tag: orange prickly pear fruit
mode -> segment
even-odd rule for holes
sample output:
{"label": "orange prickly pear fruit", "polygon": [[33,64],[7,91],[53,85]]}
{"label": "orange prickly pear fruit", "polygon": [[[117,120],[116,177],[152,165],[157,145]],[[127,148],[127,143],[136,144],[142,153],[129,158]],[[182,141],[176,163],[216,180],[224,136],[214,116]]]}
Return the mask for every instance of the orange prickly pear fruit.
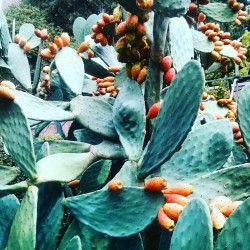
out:
{"label": "orange prickly pear fruit", "polygon": [[176,75],[175,70],[174,68],[170,68],[163,76],[163,82],[167,85],[169,86],[174,79]]}
{"label": "orange prickly pear fruit", "polygon": [[138,25],[136,29],[136,35],[139,36],[145,36],[147,32],[147,26],[143,23],[138,23]]}
{"label": "orange prickly pear fruit", "polygon": [[112,86],[115,84],[112,82],[102,82],[104,83],[99,83],[98,86],[100,88],[107,88]]}
{"label": "orange prickly pear fruit", "polygon": [[60,37],[61,37],[62,41],[63,41],[63,45],[64,47],[69,46],[70,42],[70,37],[68,33],[64,32],[63,32]]}
{"label": "orange prickly pear fruit", "polygon": [[130,15],[127,19],[127,30],[135,30],[137,28],[138,24],[138,16],[136,15]]}
{"label": "orange prickly pear fruit", "polygon": [[51,52],[51,53],[56,54],[58,52],[58,48],[56,44],[52,42],[50,42],[48,46],[48,47]]}
{"label": "orange prickly pear fruit", "polygon": [[115,87],[114,86],[110,86],[109,87],[108,86],[106,90],[109,94],[110,93],[114,91],[115,91]]}
{"label": "orange prickly pear fruit", "polygon": [[97,23],[98,27],[101,28],[102,28],[106,26],[106,22],[103,20],[98,20]]}
{"label": "orange prickly pear fruit", "polygon": [[239,124],[236,122],[231,122],[231,124],[233,132],[238,133],[236,132],[240,131]]}
{"label": "orange prickly pear fruit", "polygon": [[242,136],[241,131],[239,131],[234,135],[235,139],[239,139],[243,137]]}
{"label": "orange prickly pear fruit", "polygon": [[98,83],[103,83],[104,81],[105,80],[101,78],[97,78],[96,81]]}
{"label": "orange prickly pear fruit", "polygon": [[147,76],[148,68],[147,66],[144,66],[141,70],[137,78],[137,82],[140,84],[144,82],[145,81]]}
{"label": "orange prickly pear fruit", "polygon": [[84,41],[85,42],[82,42],[78,48],[77,52],[80,53],[82,53],[88,50],[89,46],[89,43]]}
{"label": "orange prickly pear fruit", "polygon": [[42,29],[41,32],[41,37],[39,37],[43,40],[47,40],[49,37],[49,35],[47,29]]}
{"label": "orange prickly pear fruit", "polygon": [[148,21],[150,17],[150,13],[146,13],[148,14],[144,14],[140,15],[139,13],[138,18],[140,23],[143,23]]}
{"label": "orange prickly pear fruit", "polygon": [[241,138],[236,141],[236,142],[241,145],[245,144],[244,143],[244,139],[242,138]]}
{"label": "orange prickly pear fruit", "polygon": [[118,94],[118,92],[119,91],[115,90],[114,91],[110,93],[110,97],[111,97],[115,98]]}
{"label": "orange prickly pear fruit", "polygon": [[166,194],[164,195],[167,203],[175,203],[180,205],[183,206],[187,205],[189,201],[188,200],[187,198],[181,195],[175,194]]}
{"label": "orange prickly pear fruit", "polygon": [[122,190],[123,186],[122,182],[118,180],[111,180],[108,184],[108,189],[113,192],[117,192],[121,190]]}
{"label": "orange prickly pear fruit", "polygon": [[232,203],[231,199],[227,198],[229,197],[223,196],[219,196],[215,197],[215,198],[211,200],[210,205],[212,207],[218,208],[219,209]]}
{"label": "orange prickly pear fruit", "polygon": [[122,37],[117,41],[116,46],[116,51],[119,53],[123,50],[127,48],[127,46],[126,37],[124,36]]}
{"label": "orange prickly pear fruit", "polygon": [[147,115],[146,118],[147,119],[152,119],[157,117],[159,113],[161,105],[161,102],[156,102],[158,103],[153,104],[149,110]]}
{"label": "orange prickly pear fruit", "polygon": [[185,183],[175,183],[171,185],[170,184],[170,188],[169,186],[165,191],[164,189],[164,194],[178,194],[186,197],[187,196],[188,196],[194,192],[194,189],[192,185]]}
{"label": "orange prickly pear fruit", "polygon": [[125,34],[127,30],[127,23],[128,22],[124,21],[119,24],[117,26],[115,30],[116,30],[116,35],[121,36],[125,35]]}
{"label": "orange prickly pear fruit", "polygon": [[218,52],[214,50],[214,51],[211,52],[212,57],[216,60],[220,58],[221,56]]}
{"label": "orange prickly pear fruit", "polygon": [[202,111],[206,110],[205,109],[205,107],[204,103],[200,103],[199,109]]}
{"label": "orange prickly pear fruit", "polygon": [[63,43],[62,38],[58,36],[55,36],[54,41],[54,42],[57,46],[58,48],[62,48],[64,46]]}
{"label": "orange prickly pear fruit", "polygon": [[215,100],[215,96],[211,95],[209,96],[209,100]]}
{"label": "orange prickly pear fruit", "polygon": [[228,217],[229,216],[244,202],[241,201],[236,201],[232,202],[232,203],[225,206],[221,208],[220,209],[220,210],[223,215]]}
{"label": "orange prickly pear fruit", "polygon": [[17,34],[16,36],[15,34],[14,41],[14,42],[18,44],[19,43],[21,38],[19,34]]}
{"label": "orange prickly pear fruit", "polygon": [[145,182],[144,187],[145,190],[153,191],[158,192],[164,189],[165,187],[166,189],[167,181],[164,177],[154,177],[150,179]]}
{"label": "orange prickly pear fruit", "polygon": [[150,9],[151,9],[152,5],[153,7],[154,1],[152,0],[136,0],[136,4],[138,7],[139,8],[142,10],[146,11]]}
{"label": "orange prickly pear fruit", "polygon": [[207,100],[208,96],[209,95],[205,92],[203,92],[202,96],[202,100]]}
{"label": "orange prickly pear fruit", "polygon": [[12,82],[7,80],[3,80],[0,84],[0,86],[3,86],[8,87],[8,88],[13,90],[16,89],[15,84],[14,86],[14,82],[13,84]]}
{"label": "orange prickly pear fruit", "polygon": [[104,80],[103,78],[104,82],[114,82],[115,78],[116,77],[111,76],[107,76],[109,77],[105,77]]}
{"label": "orange prickly pear fruit", "polygon": [[0,99],[13,100],[15,99],[14,91],[11,89],[5,86],[0,86]]}
{"label": "orange prickly pear fruit", "polygon": [[19,42],[19,46],[22,47],[24,47],[26,45],[27,41],[27,39],[25,38],[21,38]]}
{"label": "orange prickly pear fruit", "polygon": [[99,26],[95,24],[95,25],[92,26],[92,31],[95,33],[100,33],[102,30]]}
{"label": "orange prickly pear fruit", "polygon": [[206,15],[205,14],[201,12],[200,14],[199,12],[198,18],[198,22],[204,22],[206,18]]}
{"label": "orange prickly pear fruit", "polygon": [[140,71],[141,71],[141,67],[140,63],[136,63],[132,66],[131,71],[131,75],[133,80],[136,80],[139,75]]}
{"label": "orange prickly pear fruit", "polygon": [[106,23],[110,23],[112,20],[111,16],[109,14],[105,13],[103,13],[102,17],[104,22]]}
{"label": "orange prickly pear fruit", "polygon": [[108,40],[104,35],[101,41],[100,39],[100,43],[103,47],[104,46],[108,45]]}
{"label": "orange prickly pear fruit", "polygon": [[240,65],[240,64],[242,61],[240,57],[237,56],[233,58],[234,62],[238,65]]}
{"label": "orange prickly pear fruit", "polygon": [[184,207],[178,204],[174,203],[166,203],[163,208],[164,213],[171,219],[175,221],[177,221],[184,208]]}
{"label": "orange prickly pear fruit", "polygon": [[90,59],[94,57],[94,53],[93,50],[89,49],[88,52],[88,58]]}
{"label": "orange prickly pear fruit", "polygon": [[158,212],[158,219],[159,223],[161,226],[163,228],[170,231],[174,231],[173,230],[175,226],[175,222],[166,215],[163,209],[164,208],[160,208]]}
{"label": "orange prickly pear fruit", "polygon": [[75,187],[79,186],[80,182],[80,180],[72,180],[74,181],[70,181],[68,184],[69,187]]}
{"label": "orange prickly pear fruit", "polygon": [[172,60],[171,56],[164,56],[166,57],[162,57],[164,58],[162,59],[160,67],[163,72],[167,72],[171,67],[172,65]]}
{"label": "orange prickly pear fruit", "polygon": [[52,59],[55,57],[55,54],[51,53],[51,51],[47,48],[42,50],[41,50],[39,54],[41,58],[42,57],[44,59],[49,59],[47,60]]}
{"label": "orange prickly pear fruit", "polygon": [[103,33],[98,33],[96,36],[95,40],[99,42],[101,42],[102,41],[104,36]]}
{"label": "orange prickly pear fruit", "polygon": [[30,52],[31,48],[31,44],[27,42],[23,48],[25,53],[26,53]]}
{"label": "orange prickly pear fruit", "polygon": [[226,219],[223,214],[222,214],[218,208],[213,208],[211,215],[212,223],[213,223],[213,227],[218,230],[222,229],[225,223],[226,223]]}
{"label": "orange prickly pear fruit", "polygon": [[109,72],[116,73],[120,71],[121,69],[121,67],[117,66],[111,66],[108,68]]}
{"label": "orange prickly pear fruit", "polygon": [[42,33],[40,29],[35,29],[35,31],[34,32],[37,37],[41,38],[42,34]]}

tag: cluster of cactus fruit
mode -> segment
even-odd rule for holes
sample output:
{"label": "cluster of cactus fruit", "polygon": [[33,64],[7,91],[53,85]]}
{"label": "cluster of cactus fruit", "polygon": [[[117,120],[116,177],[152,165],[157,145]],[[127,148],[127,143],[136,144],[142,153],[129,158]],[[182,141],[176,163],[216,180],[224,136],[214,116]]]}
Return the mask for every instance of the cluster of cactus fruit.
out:
{"label": "cluster of cactus fruit", "polygon": [[[0,249],[17,250],[48,249],[100,249],[111,250],[132,249],[141,250],[166,249],[177,250],[248,249],[250,233],[249,223],[250,195],[249,189],[250,167],[248,155],[250,151],[250,88],[246,85],[242,90],[237,104],[231,100],[216,100],[204,92],[205,80],[203,54],[210,56],[213,51],[220,53],[220,58],[233,59],[244,51],[238,42],[222,45],[226,32],[220,32],[219,25],[211,23],[203,24],[205,15],[217,22],[233,22],[241,16],[241,10],[235,11],[236,1],[227,4],[205,1],[141,0],[126,1],[120,0],[113,14],[92,15],[86,20],[80,16],[73,24],[73,34],[78,46],[77,50],[70,47],[70,36],[64,33],[57,37],[44,48],[44,42],[50,40],[46,29],[40,31],[30,24],[24,24],[19,31],[19,36],[29,42],[31,49],[39,45],[39,52],[34,79],[31,79],[27,56],[22,48],[10,36],[3,13],[0,15],[2,55],[2,66],[8,68],[25,91],[6,81],[0,82],[0,135],[8,152],[15,162],[17,167],[0,166]],[[67,140],[44,141],[36,137],[42,129],[52,122],[58,122],[73,121]],[[208,38],[202,32],[189,27],[187,17],[199,20],[199,27],[205,26],[217,35]],[[57,241],[65,214],[70,215],[71,221],[62,237]],[[21,171],[27,179],[18,183],[12,182]],[[239,132],[245,146],[236,144],[233,140]],[[201,102],[205,105],[210,103],[213,110],[209,112],[201,106]],[[15,193],[25,193],[20,204]],[[42,60],[50,61],[50,65],[42,68]],[[217,110],[223,113],[220,118]]]}

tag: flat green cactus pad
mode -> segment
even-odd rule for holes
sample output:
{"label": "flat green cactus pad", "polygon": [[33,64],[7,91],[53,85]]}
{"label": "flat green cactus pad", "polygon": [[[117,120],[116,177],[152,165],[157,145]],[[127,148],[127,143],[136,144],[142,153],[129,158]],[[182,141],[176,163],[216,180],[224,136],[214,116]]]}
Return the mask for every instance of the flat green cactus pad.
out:
{"label": "flat green cactus pad", "polygon": [[0,197],[1,197],[11,194],[19,193],[20,192],[24,192],[28,189],[28,185],[27,181],[21,181],[23,182],[19,182],[11,185],[0,185]]}
{"label": "flat green cactus pad", "polygon": [[16,178],[19,174],[19,172],[17,168],[13,167],[4,166],[0,165],[0,174],[1,178],[0,181],[0,185],[3,185],[7,184]]}
{"label": "flat green cactus pad", "polygon": [[24,23],[20,26],[19,33],[19,34],[21,38],[25,38],[27,41],[33,36],[35,29],[34,25],[30,23]]}
{"label": "flat green cactus pad", "polygon": [[65,206],[80,222],[89,226],[95,230],[115,237],[126,237],[141,231],[151,223],[156,217],[158,210],[164,203],[164,198],[161,192],[152,192],[146,191],[142,188],[128,187],[124,187],[120,192],[112,192],[109,190],[102,190],[65,199],[64,204]]}
{"label": "flat green cactus pad", "polygon": [[208,39],[208,37],[204,34],[201,32],[197,31],[193,29],[191,29],[192,36],[193,40],[194,48],[199,51],[206,53],[212,52],[214,49],[214,45],[212,41]]}
{"label": "flat green cactus pad", "polygon": [[73,25],[73,33],[76,40],[79,44],[84,41],[85,34],[84,31],[84,27],[86,23],[86,20],[82,17],[77,17],[74,22]]}
{"label": "flat green cactus pad", "polygon": [[79,236],[74,236],[69,242],[65,249],[66,250],[82,250],[82,248],[81,241]]}
{"label": "flat green cactus pad", "polygon": [[221,55],[232,58],[236,57],[238,53],[237,50],[236,51],[232,45],[224,45],[222,51],[220,53]]}

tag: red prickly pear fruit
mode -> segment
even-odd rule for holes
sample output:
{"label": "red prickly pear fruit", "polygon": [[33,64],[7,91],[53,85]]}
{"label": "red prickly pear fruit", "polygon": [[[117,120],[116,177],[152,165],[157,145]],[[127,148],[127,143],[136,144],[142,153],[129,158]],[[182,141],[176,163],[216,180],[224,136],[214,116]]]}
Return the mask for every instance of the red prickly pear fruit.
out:
{"label": "red prickly pear fruit", "polygon": [[123,186],[122,182],[118,180],[111,180],[108,184],[108,189],[113,192],[117,192],[122,190]]}
{"label": "red prickly pear fruit", "polygon": [[86,52],[88,50],[89,46],[89,42],[84,42],[86,41],[82,42],[78,48],[77,52],[80,53]]}
{"label": "red prickly pear fruit", "polygon": [[14,41],[14,42],[18,44],[19,43],[21,38],[19,34],[17,34],[16,36],[15,34]]}
{"label": "red prickly pear fruit", "polygon": [[121,36],[125,35],[125,34],[127,30],[127,23],[128,22],[125,21],[121,22],[121,23],[117,25],[115,31],[116,29],[116,34],[117,36]]}
{"label": "red prickly pear fruit", "polygon": [[116,66],[111,66],[108,68],[109,72],[113,73],[117,73],[120,72],[121,68],[122,67]]}
{"label": "red prickly pear fruit", "polygon": [[205,107],[204,103],[200,103],[199,109],[202,111],[206,110],[205,109]]}
{"label": "red prickly pear fruit", "polygon": [[124,51],[127,47],[126,37],[124,36],[122,37],[117,41],[116,46],[116,50],[119,54],[123,49]]}
{"label": "red prickly pear fruit", "polygon": [[148,21],[150,17],[150,13],[146,13],[148,14],[144,14],[140,15],[140,13],[138,16],[139,22],[144,23]]}
{"label": "red prickly pear fruit", "polygon": [[130,15],[127,19],[127,30],[135,30],[137,28],[138,24],[138,16],[136,15]]}
{"label": "red prickly pear fruit", "polygon": [[210,205],[212,207],[218,208],[219,209],[232,203],[231,199],[225,196],[216,196],[215,198],[211,200]]}
{"label": "red prickly pear fruit", "polygon": [[167,203],[174,203],[178,204],[182,206],[186,206],[188,203],[189,202],[187,198],[181,195],[175,194],[166,194],[164,195]]}
{"label": "red prickly pear fruit", "polygon": [[41,30],[39,29],[35,29],[34,34],[35,32],[35,35],[39,38],[41,38],[42,34]]}
{"label": "red prickly pear fruit", "polygon": [[238,140],[238,139],[242,138],[242,136],[241,131],[237,131],[239,132],[235,133],[234,138]]}
{"label": "red prickly pear fruit", "polygon": [[0,99],[13,100],[15,99],[15,95],[13,90],[5,86],[0,86]]}
{"label": "red prickly pear fruit", "polygon": [[209,95],[205,92],[203,92],[202,96],[202,100],[207,100],[208,96]]}
{"label": "red prickly pear fruit", "polygon": [[136,0],[136,4],[138,8],[145,11],[150,10],[154,3],[154,1],[152,0]]}
{"label": "red prickly pear fruit", "polygon": [[69,46],[70,42],[70,37],[68,33],[64,32],[63,32],[60,37],[61,37],[62,41],[63,41],[63,45],[64,47]]}
{"label": "red prickly pear fruit", "polygon": [[164,56],[166,57],[162,57],[164,58],[162,59],[160,67],[163,72],[165,72],[169,71],[172,65],[172,60],[171,56]]}
{"label": "red prickly pear fruit", "polygon": [[80,180],[72,180],[74,181],[70,181],[68,184],[69,187],[78,187],[80,184]]}
{"label": "red prickly pear fruit", "polygon": [[23,48],[25,53],[26,53],[30,52],[31,48],[31,44],[27,42]]}
{"label": "red prickly pear fruit", "polygon": [[166,215],[163,209],[164,208],[160,208],[158,212],[158,219],[159,223],[161,226],[163,228],[170,231],[173,231],[175,226],[175,222]]}
{"label": "red prickly pear fruit", "polygon": [[19,46],[22,47],[24,47],[25,46],[27,42],[26,38],[21,38],[19,42]]}
{"label": "red prickly pear fruit", "polygon": [[178,204],[174,203],[166,203],[163,208],[164,213],[171,219],[175,221],[177,221],[184,208],[184,207]]}
{"label": "red prickly pear fruit", "polygon": [[102,17],[104,22],[106,23],[110,23],[112,21],[112,17],[108,14],[107,13],[103,13]]}
{"label": "red prickly pear fruit", "polygon": [[90,59],[94,57],[94,53],[93,50],[89,49],[88,52],[88,58]]}
{"label": "red prickly pear fruit", "polygon": [[145,36],[147,33],[147,26],[143,23],[138,23],[138,25],[136,29],[136,35],[139,36]]}
{"label": "red prickly pear fruit", "polygon": [[136,80],[138,77],[141,70],[141,66],[140,63],[136,63],[132,66],[131,71],[131,76],[133,80]]}
{"label": "red prickly pear fruit", "polygon": [[199,12],[198,18],[198,22],[204,22],[206,18],[206,15],[205,14],[201,12],[200,14]]}
{"label": "red prickly pear fruit", "polygon": [[51,53],[51,51],[47,48],[42,50],[41,50],[39,54],[41,58],[42,57],[44,59],[45,59],[49,60],[54,58],[55,56],[55,54]]}
{"label": "red prickly pear fruit", "polygon": [[164,189],[164,194],[178,194],[186,197],[187,196],[188,196],[194,192],[194,189],[192,185],[185,183],[175,183],[171,185],[170,184],[170,188],[169,186],[165,191]]}
{"label": "red prickly pear fruit", "polygon": [[213,225],[214,228],[218,230],[221,230],[226,222],[226,218],[224,216],[220,211],[218,208],[213,208],[212,212],[211,213],[211,218]]}
{"label": "red prickly pear fruit", "polygon": [[115,78],[116,77],[110,76],[106,77],[102,80],[105,82],[114,82]]}
{"label": "red prickly pear fruit", "polygon": [[49,43],[48,47],[51,52],[51,53],[56,54],[58,52],[58,48],[56,44],[52,42],[50,43]]}
{"label": "red prickly pear fruit", "polygon": [[163,76],[163,82],[167,85],[169,86],[174,79],[176,75],[175,70],[174,68],[170,68]]}
{"label": "red prickly pear fruit", "polygon": [[108,45],[108,41],[106,37],[104,35],[102,39],[100,42],[101,45],[104,46]]}
{"label": "red prickly pear fruit", "polygon": [[157,192],[158,192],[162,191],[165,187],[166,189],[167,181],[164,177],[154,177],[146,181],[144,185],[144,189],[147,190]]}
{"label": "red prickly pear fruit", "polygon": [[41,32],[41,38],[42,40],[46,40],[50,37],[49,36],[47,29],[42,29]]}
{"label": "red prickly pear fruit", "polygon": [[144,66],[140,72],[137,78],[137,82],[140,84],[144,82],[145,81],[147,76],[148,68],[147,66]]}
{"label": "red prickly pear fruit", "polygon": [[8,88],[13,90],[16,89],[15,84],[14,86],[14,82],[13,84],[12,82],[7,80],[3,80],[0,84],[0,86],[3,86],[8,87]]}
{"label": "red prickly pear fruit", "polygon": [[146,118],[147,119],[152,119],[157,117],[159,113],[161,105],[161,104],[162,103],[158,102],[154,104],[153,104],[149,110],[147,115]]}
{"label": "red prickly pear fruit", "polygon": [[95,33],[100,33],[102,30],[99,26],[95,24],[95,25],[92,26],[92,31]]}
{"label": "red prickly pear fruit", "polygon": [[236,143],[241,144],[239,145],[244,145],[244,140],[245,139],[241,138],[237,140]]}
{"label": "red prickly pear fruit", "polygon": [[104,34],[102,33],[98,33],[96,36],[95,40],[98,42],[101,42],[103,40]]}
{"label": "red prickly pear fruit", "polygon": [[102,28],[106,26],[106,22],[103,20],[98,20],[97,23],[98,27],[101,28]]}
{"label": "red prickly pear fruit", "polygon": [[225,206],[221,208],[220,209],[220,210],[223,215],[228,217],[229,216],[244,202],[241,201],[236,201],[232,202],[232,203]]}
{"label": "red prickly pear fruit", "polygon": [[62,48],[63,46],[63,42],[61,38],[62,37],[56,36],[55,35],[54,42],[57,46],[58,48]]}
{"label": "red prickly pear fruit", "polygon": [[238,133],[236,132],[240,131],[239,124],[236,122],[231,122],[231,124],[233,132]]}
{"label": "red prickly pear fruit", "polygon": [[189,12],[193,13],[194,11],[195,13],[198,8],[197,4],[193,3],[190,3],[189,6]]}

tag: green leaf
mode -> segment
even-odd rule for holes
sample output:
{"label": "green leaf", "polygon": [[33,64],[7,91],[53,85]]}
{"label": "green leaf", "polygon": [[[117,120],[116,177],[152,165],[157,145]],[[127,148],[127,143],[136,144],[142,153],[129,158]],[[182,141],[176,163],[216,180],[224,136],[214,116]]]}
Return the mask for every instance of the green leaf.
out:
{"label": "green leaf", "polygon": [[19,172],[17,168],[13,167],[4,166],[0,165],[0,174],[1,178],[0,181],[0,185],[3,185],[7,184],[16,178],[19,174]]}
{"label": "green leaf", "polygon": [[209,53],[213,51],[214,49],[214,45],[212,41],[208,39],[208,37],[204,34],[201,32],[197,31],[193,29],[191,29],[192,36],[193,40],[194,48],[199,51],[206,53]]}
{"label": "green leaf", "polygon": [[[8,250],[34,250],[36,245],[36,230],[37,212],[38,190],[38,188],[34,186],[30,186],[26,194],[23,199],[21,204],[16,214],[13,222],[11,227],[10,234],[7,247]],[[20,229],[21,226],[21,231]]]}
{"label": "green leaf", "polygon": [[32,180],[36,178],[36,165],[35,154],[33,144],[33,140],[28,121],[24,114],[22,110],[16,102],[10,102],[0,101],[0,136],[2,137],[6,147],[8,151],[16,163],[28,178],[32,179]]}
{"label": "green leaf", "polygon": [[116,237],[126,237],[139,232],[146,228],[155,219],[158,209],[164,204],[164,196],[160,193],[146,191],[142,188],[124,187],[120,192],[112,192],[108,190],[102,190],[65,199],[64,204],[69,211],[71,213],[82,223],[87,225],[99,232],[107,234]]}

